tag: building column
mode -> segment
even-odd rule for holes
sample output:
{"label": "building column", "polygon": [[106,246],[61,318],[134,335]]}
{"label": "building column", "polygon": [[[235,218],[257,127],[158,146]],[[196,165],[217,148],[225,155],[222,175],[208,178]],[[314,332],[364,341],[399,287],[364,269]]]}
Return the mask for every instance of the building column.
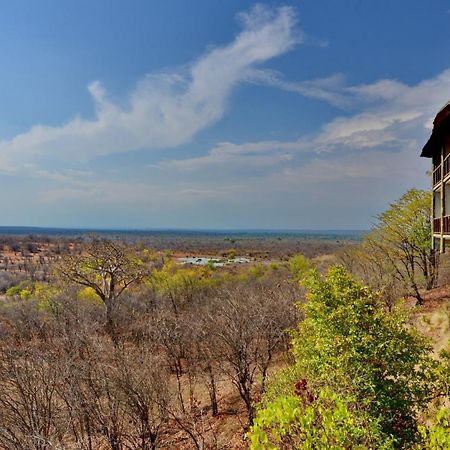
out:
{"label": "building column", "polygon": [[434,216],[435,210],[435,201],[434,197],[435,195],[433,177],[435,166],[433,160],[432,161],[431,182],[432,186],[431,207],[431,240],[432,250],[435,250],[436,244],[435,246],[434,229],[434,224],[435,214]]}
{"label": "building column", "polygon": [[445,207],[445,197],[444,174],[444,145],[441,148],[441,182],[440,211],[441,215],[440,224],[440,253],[445,253],[444,225]]}

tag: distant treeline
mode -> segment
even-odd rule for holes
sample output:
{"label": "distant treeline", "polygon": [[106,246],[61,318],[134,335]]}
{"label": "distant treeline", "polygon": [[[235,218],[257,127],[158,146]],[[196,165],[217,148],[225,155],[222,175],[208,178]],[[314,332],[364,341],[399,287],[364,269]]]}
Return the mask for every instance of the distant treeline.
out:
{"label": "distant treeline", "polygon": [[367,230],[250,230],[230,230],[174,229],[151,229],[147,230],[131,229],[107,229],[85,228],[63,228],[41,227],[0,226],[0,235],[10,235],[21,236],[25,235],[77,237],[95,235],[111,238],[117,237],[122,238],[137,239],[135,238],[186,237],[211,238],[215,239],[220,238],[241,239],[250,238],[257,239],[291,239],[350,240],[360,240]]}

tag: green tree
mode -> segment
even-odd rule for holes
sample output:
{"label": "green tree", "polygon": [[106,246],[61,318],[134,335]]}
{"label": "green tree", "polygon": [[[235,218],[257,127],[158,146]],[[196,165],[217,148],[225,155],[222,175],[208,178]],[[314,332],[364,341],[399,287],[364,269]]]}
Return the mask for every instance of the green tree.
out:
{"label": "green tree", "polygon": [[386,276],[400,283],[415,296],[419,304],[424,303],[420,292],[422,288],[429,289],[435,286],[438,272],[438,258],[431,244],[431,192],[422,190],[411,189],[398,200],[390,205],[388,210],[377,216],[377,223],[369,234],[365,237],[362,245],[363,261],[370,263],[386,284]]}
{"label": "green tree", "polygon": [[288,263],[289,271],[295,281],[300,282],[313,267],[312,262],[307,258],[304,255],[298,254],[289,259]]}
{"label": "green tree", "polygon": [[173,261],[167,261],[160,270],[154,270],[148,280],[149,285],[158,293],[167,296],[171,303],[174,313],[177,315],[181,306],[185,305],[192,301],[195,295],[201,290],[211,288],[220,284],[221,280],[218,276],[214,276],[214,269],[208,266],[202,267],[181,267]]}
{"label": "green tree", "polygon": [[[333,267],[324,280],[314,270],[304,282],[309,291],[308,300],[303,306],[304,320],[293,334],[292,345],[295,363],[273,386],[265,407],[256,417],[264,417],[267,411],[280,396],[295,396],[299,385],[307,386],[306,392],[314,406],[314,398],[318,398],[324,390],[336,394],[351,416],[355,414],[362,418],[365,413],[371,418],[369,428],[376,426],[387,443],[390,436],[394,436],[399,447],[417,439],[418,413],[427,405],[433,394],[435,368],[437,363],[431,356],[431,349],[426,340],[408,326],[405,315],[398,311],[386,312],[378,295],[368,288],[357,282],[341,267]],[[329,417],[334,418],[333,410],[339,406],[336,401],[327,413]],[[322,427],[322,420],[311,421],[311,427]],[[301,443],[296,448],[311,448],[297,436]],[[356,422],[357,428],[363,425]]]}

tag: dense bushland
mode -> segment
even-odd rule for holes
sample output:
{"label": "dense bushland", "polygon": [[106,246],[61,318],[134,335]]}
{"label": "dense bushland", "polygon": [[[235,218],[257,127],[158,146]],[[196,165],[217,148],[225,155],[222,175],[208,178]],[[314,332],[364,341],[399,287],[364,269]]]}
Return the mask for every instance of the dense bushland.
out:
{"label": "dense bushland", "polygon": [[229,448],[229,436],[222,436],[214,430],[214,418],[231,412],[222,397],[235,395],[242,406],[232,412],[242,418],[241,435],[252,422],[256,404],[265,388],[270,367],[287,348],[289,330],[299,318],[293,303],[302,297],[296,283],[289,281],[287,267],[257,266],[234,273],[209,267],[181,267],[153,252],[111,241],[92,241],[82,251],[69,254],[55,265],[51,283],[28,280],[8,289],[0,305],[0,449],[93,449]]}

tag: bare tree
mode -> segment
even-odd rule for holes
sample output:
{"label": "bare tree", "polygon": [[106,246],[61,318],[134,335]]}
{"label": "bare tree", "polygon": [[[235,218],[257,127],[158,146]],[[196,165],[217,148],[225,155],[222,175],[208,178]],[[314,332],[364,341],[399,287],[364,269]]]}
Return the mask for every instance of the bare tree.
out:
{"label": "bare tree", "polygon": [[275,353],[287,349],[287,344],[289,341],[289,336],[288,331],[298,323],[298,309],[294,307],[295,301],[298,300],[299,291],[295,286],[289,283],[279,284],[276,288],[270,287],[255,287],[254,307],[257,311],[256,322],[259,348],[258,363],[261,376],[261,392],[265,391],[269,367],[272,362]]}
{"label": "bare tree", "polygon": [[215,299],[211,301],[205,331],[211,336],[207,342],[216,360],[220,361],[221,369],[236,388],[247,410],[248,425],[252,424],[254,417],[256,399],[259,393],[264,390],[269,367],[275,352],[283,348],[288,336],[287,331],[297,320],[294,305],[298,292],[294,285],[286,283],[283,289],[280,284],[276,288],[257,283],[249,284],[242,283],[238,285],[229,286],[219,291]]}
{"label": "bare tree", "polygon": [[31,449],[36,450],[46,450],[58,447],[64,440],[66,436],[63,415],[61,411],[57,393],[57,387],[59,382],[58,373],[45,357],[38,352],[30,350],[26,351],[4,351],[0,371],[0,448],[11,450]]}
{"label": "bare tree", "polygon": [[58,273],[65,279],[80,285],[92,288],[106,306],[106,315],[108,328],[111,332],[114,328],[114,309],[121,294],[132,284],[141,280],[147,272],[145,265],[127,248],[117,242],[95,239],[84,252],[78,255],[69,255],[63,258],[57,268]]}
{"label": "bare tree", "polygon": [[154,353],[154,349],[147,347],[128,349],[119,356],[120,368],[118,383],[118,387],[123,395],[125,407],[125,413],[128,418],[129,428],[127,435],[127,441],[131,448],[142,450],[155,450],[159,447],[161,431],[168,420],[168,406],[170,402],[169,385],[169,375],[162,362],[162,358]]}

